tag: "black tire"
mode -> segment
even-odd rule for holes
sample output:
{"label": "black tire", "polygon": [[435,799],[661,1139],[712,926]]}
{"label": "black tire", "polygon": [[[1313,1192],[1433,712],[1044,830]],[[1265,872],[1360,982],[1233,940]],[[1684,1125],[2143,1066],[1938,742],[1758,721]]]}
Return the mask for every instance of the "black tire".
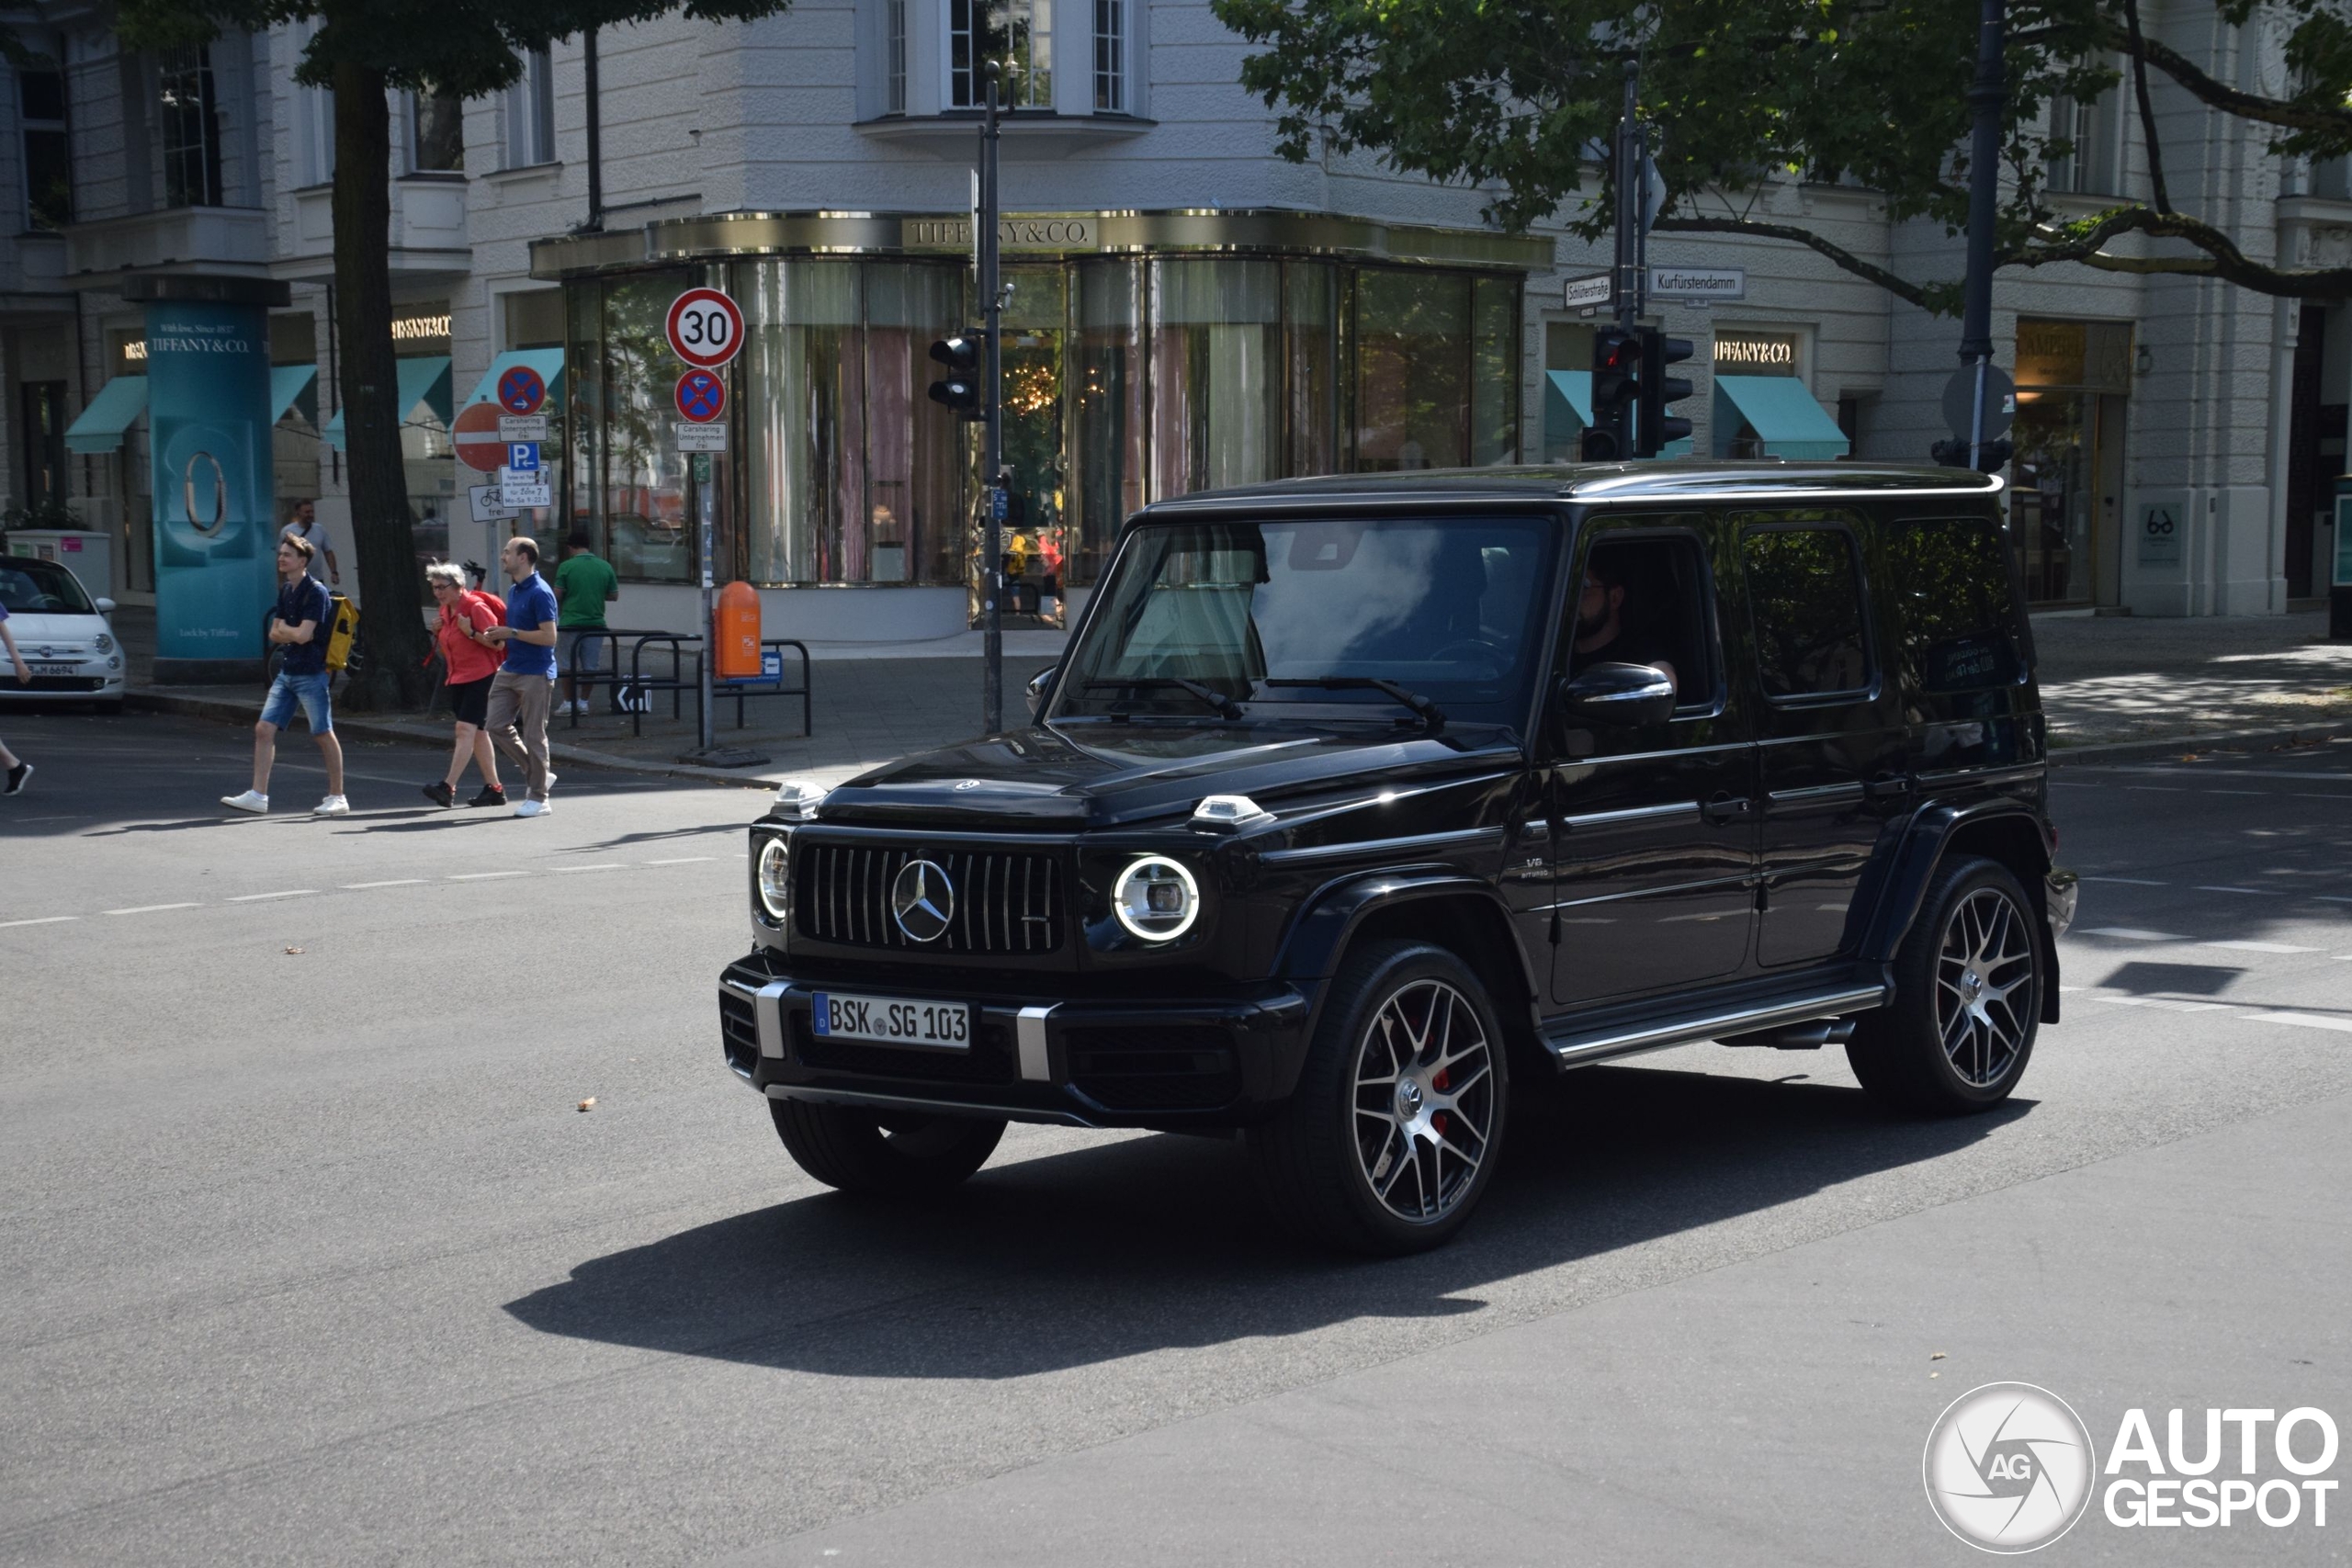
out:
{"label": "black tire", "polygon": [[[1268,1209],[1286,1229],[1313,1243],[1360,1253],[1396,1257],[1447,1242],[1466,1222],[1493,1176],[1501,1149],[1509,1100],[1507,1049],[1493,1007],[1477,976],[1450,951],[1425,943],[1386,940],[1352,950],[1334,978],[1293,1094],[1274,1117],[1248,1134],[1253,1169]],[[1419,1017],[1425,1043],[1393,1077],[1379,1078],[1378,1068],[1398,1066],[1394,1041],[1408,1035]],[[1448,1006],[1456,1065],[1441,1071],[1440,1021],[1432,1009]],[[1476,1023],[1480,1042],[1474,1053],[1459,1037],[1464,1021]],[[1407,1077],[1417,1133],[1396,1119],[1408,1102]],[[1414,1191],[1409,1202],[1404,1190],[1408,1150]],[[1374,1183],[1385,1176],[1386,1198]]]}
{"label": "black tire", "polygon": [[[2023,1075],[2034,1045],[2046,976],[2039,917],[2015,874],[1996,861],[1962,856],[1939,867],[1894,964],[1894,994],[1886,1006],[1860,1015],[1846,1055],[1864,1090],[1889,1108],[1916,1113],[1955,1114],[1985,1111],[2007,1099]],[[1990,940],[1997,940],[2007,955],[1983,962]],[[1988,917],[2007,919],[2007,927],[1996,939],[1987,927]]]}
{"label": "black tire", "polygon": [[813,1179],[844,1191],[903,1198],[933,1195],[956,1188],[979,1169],[996,1147],[1007,1123],[1001,1119],[883,1114],[842,1106],[772,1099],[769,1105],[779,1137],[795,1161]]}

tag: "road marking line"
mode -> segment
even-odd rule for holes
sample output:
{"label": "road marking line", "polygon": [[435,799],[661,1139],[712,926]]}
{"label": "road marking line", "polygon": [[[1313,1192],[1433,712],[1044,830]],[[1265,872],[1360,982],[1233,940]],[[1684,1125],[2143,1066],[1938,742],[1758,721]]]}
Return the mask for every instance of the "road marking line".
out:
{"label": "road marking line", "polygon": [[2198,945],[2217,948],[2267,953],[2301,953],[2320,951],[2312,947],[2253,941],[2204,941]]}
{"label": "road marking line", "polygon": [[20,919],[0,922],[0,929],[61,923],[78,920],[81,917],[70,916],[57,916]]}
{"label": "road marking line", "polygon": [[233,897],[226,900],[230,902],[261,901],[311,895],[318,891],[311,889],[295,889]]}
{"label": "road marking line", "polygon": [[626,863],[603,863],[594,864],[558,866],[550,869],[559,873],[580,873],[628,868]]}
{"label": "road marking line", "polygon": [[2081,934],[2104,936],[2132,941],[2149,942],[2185,942],[2191,939],[2177,934],[2132,928],[2087,928]]}
{"label": "road marking line", "polygon": [[2318,901],[2324,901],[2344,903],[2352,903],[2352,897],[2323,895],[2313,895],[2313,898]]}
{"label": "road marking line", "polygon": [[715,857],[709,856],[695,856],[651,860],[646,863],[647,865],[669,865],[710,863]]}
{"label": "road marking line", "polygon": [[525,876],[528,873],[518,870],[507,870],[469,874],[458,874],[449,876],[449,880],[465,881]]}
{"label": "road marking line", "polygon": [[2123,786],[2127,791],[2149,793],[2190,793],[2186,788],[2173,786]]}
{"label": "road marking line", "polygon": [[2273,792],[2235,789],[2207,789],[2203,793],[2230,795],[2249,796],[2260,796],[2268,795]]}
{"label": "road marking line", "polygon": [[2337,793],[2294,792],[2292,798],[2318,799],[2335,802],[2352,800],[2352,795]]}
{"label": "road marking line", "polygon": [[109,916],[122,916],[190,908],[201,907],[198,902],[179,902],[141,907],[109,909],[102,912]]}
{"label": "road marking line", "polygon": [[2264,1021],[2348,1032],[2352,1032],[2352,1019],[2324,1017],[2287,1011],[2255,1012],[2247,1016],[2253,1021]]}
{"label": "road marking line", "polygon": [[2195,1002],[2147,997],[2101,995],[2095,999],[2117,1005],[2154,1008],[2159,1010],[2187,1012],[2199,1012],[2214,1010],[2235,1010],[2226,1004]]}
{"label": "road marking line", "polygon": [[365,890],[396,886],[424,885],[424,878],[404,878],[368,882],[342,886],[345,890]]}
{"label": "road marking line", "polygon": [[2084,874],[2079,880],[2145,886],[2166,886],[2171,885],[2163,881],[2110,875],[2100,875]]}
{"label": "road marking line", "polygon": [[2284,890],[2271,889],[2262,889],[2224,886],[2199,885],[2193,890],[2255,896],[2281,896]]}

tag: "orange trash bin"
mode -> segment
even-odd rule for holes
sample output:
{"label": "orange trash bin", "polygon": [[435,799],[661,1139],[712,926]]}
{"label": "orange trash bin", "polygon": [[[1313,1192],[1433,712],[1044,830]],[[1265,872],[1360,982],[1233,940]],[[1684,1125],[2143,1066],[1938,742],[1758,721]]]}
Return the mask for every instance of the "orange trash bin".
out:
{"label": "orange trash bin", "polygon": [[749,583],[731,581],[719,590],[715,605],[714,674],[718,679],[757,679],[763,672],[761,640],[761,607],[758,593]]}

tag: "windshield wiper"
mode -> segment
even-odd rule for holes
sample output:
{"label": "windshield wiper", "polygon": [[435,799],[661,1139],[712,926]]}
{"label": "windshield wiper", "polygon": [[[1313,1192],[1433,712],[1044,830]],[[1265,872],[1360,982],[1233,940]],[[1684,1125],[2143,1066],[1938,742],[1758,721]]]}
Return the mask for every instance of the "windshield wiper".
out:
{"label": "windshield wiper", "polygon": [[1357,689],[1378,690],[1409,710],[1422,719],[1431,732],[1442,729],[1447,722],[1443,711],[1430,699],[1397,683],[1379,677],[1333,675],[1306,678],[1269,678],[1265,683],[1271,687],[1304,687],[1331,690]]}
{"label": "windshield wiper", "polygon": [[1238,703],[1205,684],[1181,677],[1143,677],[1120,680],[1089,680],[1083,683],[1083,690],[1151,689],[1180,690],[1198,699],[1215,710],[1220,717],[1230,720],[1243,717],[1243,710]]}

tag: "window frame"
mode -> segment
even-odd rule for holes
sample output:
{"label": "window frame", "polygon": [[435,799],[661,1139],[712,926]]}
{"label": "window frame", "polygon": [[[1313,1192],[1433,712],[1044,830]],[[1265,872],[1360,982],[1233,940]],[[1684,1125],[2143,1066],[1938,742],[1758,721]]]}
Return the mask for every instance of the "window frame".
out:
{"label": "window frame", "polygon": [[[1604,514],[1589,517],[1578,530],[1555,620],[1554,687],[1572,676],[1574,662],[1574,617],[1593,549],[1600,545],[1680,540],[1688,544],[1700,566],[1700,608],[1713,687],[1705,700],[1679,701],[1664,728],[1723,719],[1730,711],[1731,694],[1715,543],[1709,534],[1720,531],[1720,519],[1702,510],[1612,518]],[[1678,670],[1677,675],[1687,679],[1689,672]]]}
{"label": "window frame", "polygon": [[[19,124],[19,149],[22,172],[22,231],[26,233],[56,233],[74,222],[70,83],[62,63],[49,70],[37,65],[17,68],[14,73]],[[63,152],[65,210],[62,218],[44,219],[36,198],[35,169],[39,161],[33,150],[35,137],[54,137]],[[25,80],[31,75],[49,75],[56,77],[59,112],[57,118],[37,117],[30,112],[24,88]]]}
{"label": "window frame", "polygon": [[[157,114],[156,149],[161,159],[165,209],[225,206],[225,197],[217,76],[209,59],[209,45],[188,45],[158,57],[154,69],[153,99]],[[176,78],[193,85],[195,103],[193,110],[165,103],[165,95]],[[204,190],[196,199],[174,199],[187,197],[186,161],[193,156]],[[197,134],[193,141],[174,140],[191,111],[196,117]]]}
{"label": "window frame", "polygon": [[[1826,510],[1815,516],[1741,511],[1726,517],[1737,559],[1741,593],[1745,603],[1751,671],[1757,694],[1772,708],[1789,710],[1849,705],[1875,702],[1885,689],[1885,663],[1878,642],[1876,586],[1871,579],[1862,522],[1858,516]],[[1762,680],[1763,645],[1749,569],[1747,540],[1763,533],[1834,532],[1846,536],[1857,597],[1866,680],[1862,685],[1786,695],[1771,694]]]}
{"label": "window frame", "polygon": [[1129,0],[1091,0],[1091,107],[1093,114],[1131,115],[1133,96],[1131,89],[1129,62],[1132,56],[1133,12]]}
{"label": "window frame", "polygon": [[557,163],[555,128],[553,67],[550,49],[543,46],[519,53],[522,73],[502,95],[503,171],[546,166]]}

